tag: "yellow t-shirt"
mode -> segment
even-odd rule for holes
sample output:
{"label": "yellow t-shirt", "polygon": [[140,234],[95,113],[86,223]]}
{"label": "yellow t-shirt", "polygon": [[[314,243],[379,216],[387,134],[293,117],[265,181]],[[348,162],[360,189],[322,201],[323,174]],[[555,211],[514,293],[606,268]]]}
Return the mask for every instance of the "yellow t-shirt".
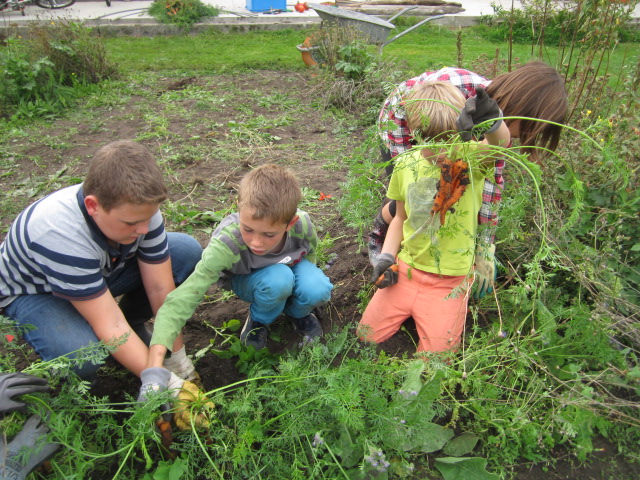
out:
{"label": "yellow t-shirt", "polygon": [[470,182],[461,198],[453,206],[454,211],[447,211],[444,224],[440,226],[440,214],[430,214],[433,204],[441,169],[433,163],[422,156],[421,151],[416,149],[398,157],[393,172],[387,194],[388,198],[404,202],[407,218],[403,225],[403,239],[398,257],[413,268],[432,273],[451,276],[466,275],[471,270],[475,255],[475,241],[478,222],[477,217],[482,201],[484,178],[492,175],[493,165],[486,168],[471,168],[470,156],[478,155],[477,143],[468,143],[457,153],[470,164],[469,178]]}

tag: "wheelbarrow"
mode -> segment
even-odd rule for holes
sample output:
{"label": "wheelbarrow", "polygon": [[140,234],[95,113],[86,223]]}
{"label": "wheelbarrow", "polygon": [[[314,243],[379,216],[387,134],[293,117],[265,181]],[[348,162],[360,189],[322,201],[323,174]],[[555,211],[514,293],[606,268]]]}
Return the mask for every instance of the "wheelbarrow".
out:
{"label": "wheelbarrow", "polygon": [[418,5],[411,6],[402,10],[391,17],[386,21],[375,16],[336,7],[315,3],[309,3],[308,6],[316,11],[323,23],[335,23],[341,27],[353,27],[362,32],[371,44],[379,45],[379,53],[381,53],[383,48],[390,43],[418,28],[427,22],[444,17],[444,15],[439,15],[426,18],[411,27],[389,39],[387,39],[391,30],[396,28],[391,22],[396,18],[418,7]]}

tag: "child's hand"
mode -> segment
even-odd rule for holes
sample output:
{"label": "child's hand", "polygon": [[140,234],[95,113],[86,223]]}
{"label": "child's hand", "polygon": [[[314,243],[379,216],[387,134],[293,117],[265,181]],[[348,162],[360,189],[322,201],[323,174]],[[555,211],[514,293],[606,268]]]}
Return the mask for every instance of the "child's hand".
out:
{"label": "child's hand", "polygon": [[495,254],[495,245],[493,244],[486,246],[478,245],[475,258],[475,282],[473,288],[473,295],[476,300],[483,298],[488,293],[492,293],[497,273]]}
{"label": "child's hand", "polygon": [[398,267],[395,262],[395,257],[387,252],[380,254],[374,267],[371,282],[375,284],[379,288],[385,288],[397,283],[398,279]]}
{"label": "child's hand", "polygon": [[170,358],[164,360],[163,365],[164,367],[172,372],[177,376],[185,380],[200,384],[201,382],[199,374],[195,371],[195,367],[191,359],[187,356],[185,347],[183,346],[179,351],[173,352]]}
{"label": "child's hand", "polygon": [[150,396],[156,394],[163,392],[167,389],[171,376],[171,372],[167,369],[160,367],[152,367],[144,370],[140,373],[141,385],[137,401],[140,403],[144,403],[148,401]]}
{"label": "child's hand", "polygon": [[457,128],[463,141],[470,141],[474,135],[477,139],[488,133],[493,133],[498,129],[502,121],[502,113],[496,101],[491,98],[482,87],[476,87],[476,96],[466,100],[465,105],[460,114],[457,120]]}

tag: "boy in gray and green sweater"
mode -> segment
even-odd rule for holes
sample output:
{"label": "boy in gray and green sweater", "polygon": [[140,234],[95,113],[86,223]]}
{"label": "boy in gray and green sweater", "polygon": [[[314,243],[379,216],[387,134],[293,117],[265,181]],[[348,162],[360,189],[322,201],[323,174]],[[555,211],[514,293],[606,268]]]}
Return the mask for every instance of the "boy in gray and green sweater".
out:
{"label": "boy in gray and green sweater", "polygon": [[265,347],[268,334],[268,327],[282,312],[290,319],[298,332],[307,340],[321,336],[323,332],[316,316],[312,313],[315,308],[328,302],[333,287],[328,278],[315,264],[318,239],[315,229],[307,213],[297,209],[302,195],[297,179],[291,171],[273,164],[266,164],[255,169],[243,177],[238,190],[238,212],[230,215],[223,220],[214,232],[211,239],[193,273],[182,285],[169,295],[156,316],[147,365],[141,376],[142,384],[141,397],[147,392],[166,389],[168,371],[161,367],[165,353],[200,303],[211,285],[216,282],[224,288],[232,290],[241,299],[250,303],[250,312],[240,336],[241,342],[258,350]]}

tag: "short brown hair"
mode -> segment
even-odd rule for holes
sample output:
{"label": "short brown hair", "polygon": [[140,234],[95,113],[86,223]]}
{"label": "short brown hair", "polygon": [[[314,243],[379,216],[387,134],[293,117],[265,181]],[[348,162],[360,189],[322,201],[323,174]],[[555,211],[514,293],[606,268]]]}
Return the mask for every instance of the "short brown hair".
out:
{"label": "short brown hair", "polygon": [[91,162],[88,173],[83,183],[83,192],[85,196],[90,195],[96,196],[102,207],[107,211],[126,203],[135,204],[160,204],[167,198],[168,192],[164,182],[163,175],[152,154],[145,146],[129,140],[124,140],[109,143],[98,150]]}
{"label": "short brown hair", "polygon": [[414,87],[404,99],[406,103],[407,124],[414,136],[419,135],[424,139],[433,139],[438,138],[445,139],[456,132],[456,121],[459,115],[459,111],[464,107],[465,99],[460,90],[447,82],[426,82]]}
{"label": "short brown hair", "polygon": [[[519,116],[549,121],[562,124],[568,111],[568,99],[563,79],[554,68],[541,61],[530,62],[515,70],[496,77],[486,89],[487,94],[496,101],[502,110],[505,117],[514,116]],[[562,128],[548,123],[528,120],[521,120],[520,127],[520,145],[525,146],[540,146],[553,150],[557,148]],[[506,120],[507,124],[514,120]]]}
{"label": "short brown hair", "polygon": [[289,169],[273,164],[264,164],[247,173],[240,182],[238,193],[238,209],[251,209],[255,220],[267,219],[275,223],[289,223],[295,215],[302,196],[301,190],[296,176]]}

